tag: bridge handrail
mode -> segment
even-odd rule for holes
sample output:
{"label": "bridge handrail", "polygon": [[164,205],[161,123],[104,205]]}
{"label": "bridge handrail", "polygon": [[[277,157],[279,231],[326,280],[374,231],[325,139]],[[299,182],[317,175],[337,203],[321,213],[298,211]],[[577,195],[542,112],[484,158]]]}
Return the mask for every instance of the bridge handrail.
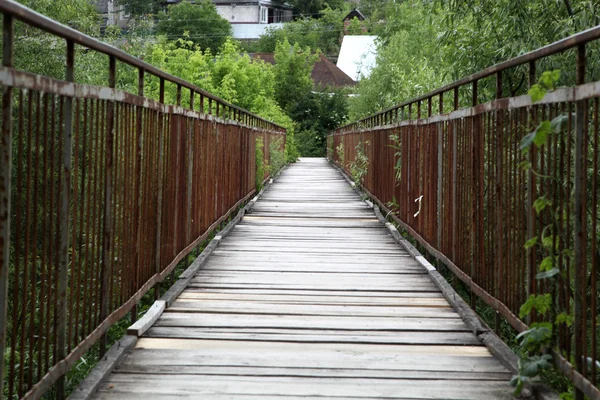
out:
{"label": "bridge handrail", "polygon": [[[572,318],[573,333],[563,324],[558,326],[554,346],[550,351],[558,368],[575,386],[578,398],[600,399],[599,324],[597,292],[600,279],[600,242],[598,238],[600,185],[600,81],[586,82],[586,44],[600,39],[600,25],[534,51],[501,63],[383,111],[330,132],[327,139],[328,158],[350,174],[360,168],[361,186],[386,212],[428,252],[465,284],[470,293],[472,307],[476,308],[478,298],[496,312],[495,328],[499,331],[503,317],[518,333],[527,330],[530,324],[545,320],[534,314],[525,319],[519,318],[520,308],[530,295],[550,295],[558,311]],[[529,67],[529,87],[537,83],[536,61],[576,48],[574,86],[557,88],[535,104],[529,95],[504,97],[502,80],[507,70],[525,65]],[[561,129],[539,148],[533,145],[523,153],[520,149],[522,138],[541,122],[562,117]],[[538,282],[538,267],[544,257],[551,257],[554,267],[567,278],[554,283]],[[478,81],[496,75],[495,100],[479,103]],[[527,241],[535,237],[539,243],[551,233],[556,238],[550,248],[524,247]],[[459,108],[459,88],[471,84],[469,107]],[[451,112],[444,111],[443,94],[454,90],[454,103]],[[551,205],[537,213],[534,207],[536,199],[548,200]],[[432,110],[432,101],[439,95],[439,110]],[[421,104],[427,100],[425,115],[421,116]],[[556,284],[554,292],[547,287]]]}
{"label": "bridge handrail", "polygon": [[[250,199],[274,171],[266,166],[280,167],[284,161],[286,129],[228,102],[186,81],[169,74],[118,49],[50,19],[11,0],[0,0],[0,12],[3,16],[2,64],[0,74],[2,96],[0,148],[0,354],[8,356],[0,365],[0,397],[40,398],[51,390],[60,400],[66,396],[66,374],[95,345],[101,358],[106,352],[108,330],[129,314],[136,319],[137,305],[152,288],[160,298],[160,284],[179,268],[189,264],[189,256]],[[65,81],[15,68],[15,20],[66,41]],[[76,45],[107,55],[108,86],[93,86],[75,82]],[[137,94],[116,89],[118,65],[137,68]],[[144,95],[147,74],[159,79],[158,100]],[[175,105],[165,103],[165,84],[169,82],[178,87]],[[189,106],[182,107],[181,89],[189,90]]]}

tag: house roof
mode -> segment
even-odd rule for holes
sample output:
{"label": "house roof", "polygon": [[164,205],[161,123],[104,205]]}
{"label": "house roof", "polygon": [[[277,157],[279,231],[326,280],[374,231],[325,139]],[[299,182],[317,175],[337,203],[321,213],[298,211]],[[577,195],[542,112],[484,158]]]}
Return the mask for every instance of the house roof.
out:
{"label": "house roof", "polygon": [[[316,62],[311,75],[312,79],[316,87],[324,88],[328,86],[335,87],[343,87],[356,85],[356,82],[322,54],[319,54],[319,60]],[[274,53],[255,53],[250,56],[254,59],[260,59],[266,62],[275,65]]]}
{"label": "house roof", "polygon": [[359,10],[355,8],[342,20],[347,21],[351,20],[354,18],[356,18],[361,21],[364,21],[366,18]]}
{"label": "house roof", "polygon": [[358,81],[363,77],[369,77],[372,70],[376,64],[377,54],[377,47],[376,42],[377,36],[359,35],[348,35],[344,36],[337,64],[338,67],[353,79]]}

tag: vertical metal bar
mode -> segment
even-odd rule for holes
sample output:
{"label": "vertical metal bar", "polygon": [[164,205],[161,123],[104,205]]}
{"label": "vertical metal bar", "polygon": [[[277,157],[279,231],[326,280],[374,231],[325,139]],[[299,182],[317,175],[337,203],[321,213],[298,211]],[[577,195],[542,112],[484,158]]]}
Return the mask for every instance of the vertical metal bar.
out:
{"label": "vertical metal bar", "polygon": [[[471,214],[472,220],[471,233],[471,266],[470,277],[472,282],[476,280],[477,252],[477,247],[476,243],[477,237],[482,232],[477,232],[478,226],[478,207],[479,199],[475,200],[478,193],[479,178],[478,174],[483,171],[479,171],[479,162],[478,157],[479,151],[478,147],[479,139],[479,116],[473,116],[471,119],[471,159],[472,163],[471,168],[471,189],[472,193],[471,204]],[[478,81],[473,81],[472,88],[472,106],[475,107],[478,103]],[[476,296],[470,287],[469,299],[470,297],[470,305],[473,310],[476,310]]]}
{"label": "vertical metal bar", "polygon": [[[442,229],[444,225],[442,217],[442,208],[443,200],[442,196],[443,192],[443,152],[444,126],[445,122],[438,122],[438,150],[437,148],[438,156],[437,191],[437,217],[435,220],[437,227],[437,249],[443,252],[442,245]],[[443,93],[441,93],[439,97],[439,114],[443,114]]]}
{"label": "vertical metal bar", "polygon": [[[141,172],[143,136],[142,132],[143,116],[142,117],[143,107],[136,107],[136,148],[135,183],[134,199],[137,197],[135,205],[134,219],[136,240],[135,241],[135,267],[133,283],[133,289],[132,294],[136,292],[140,284],[141,252],[141,213],[142,197],[140,192],[142,171]],[[144,97],[144,84],[145,70],[142,68],[138,68],[138,95]],[[131,313],[131,320],[133,324],[137,319],[137,304],[133,306]]]}
{"label": "vertical metal bar", "polygon": [[[11,200],[11,178],[12,156],[12,99],[13,87],[5,86],[3,91],[2,104],[2,136],[0,144],[0,238],[1,242],[0,253],[0,354],[5,355],[7,327],[7,312],[9,272],[10,226]],[[2,65],[11,68],[13,64],[13,49],[14,41],[13,16],[4,13],[3,20],[3,58]],[[3,396],[3,387],[5,362],[0,363],[0,400]]]}
{"label": "vertical metal bar", "polygon": [[[57,335],[57,362],[65,359],[67,319],[67,301],[66,301],[68,282],[69,228],[69,196],[71,184],[71,171],[72,145],[71,147],[73,124],[72,112],[73,98],[67,97],[64,102],[63,152],[62,156],[63,166],[63,173],[61,197],[60,236],[58,295],[57,324],[58,328]],[[74,81],[74,52],[75,54],[74,42],[67,41],[66,75],[66,79],[69,83]],[[57,397],[60,400],[65,398],[65,378],[63,374],[56,383]]]}
{"label": "vertical metal bar", "polygon": [[[106,124],[105,175],[104,205],[103,232],[103,247],[102,260],[100,302],[101,300],[100,321],[104,321],[108,316],[109,304],[111,299],[109,297],[109,279],[111,279],[112,261],[112,232],[113,228],[112,213],[112,200],[113,184],[112,180],[113,162],[114,125],[115,101],[109,101],[107,105]],[[116,88],[116,58],[110,55],[109,60],[109,88]],[[100,341],[100,358],[103,357],[106,351],[106,335],[103,335]]]}
{"label": "vertical metal bar", "polygon": [[[496,148],[496,230],[496,236],[497,252],[496,257],[497,261],[496,270],[496,290],[495,294],[496,298],[501,298],[501,294],[504,289],[503,280],[505,273],[504,268],[505,268],[503,255],[504,251],[503,228],[503,200],[502,196],[503,188],[503,134],[502,111],[498,110],[496,113],[496,135],[497,139]],[[496,76],[496,99],[502,98],[503,93],[502,88],[502,73],[500,70]],[[498,311],[496,311],[495,318],[495,329],[497,334],[500,334],[501,321],[501,317]]]}
{"label": "vertical metal bar", "polygon": [[[526,208],[527,212],[527,240],[531,239],[535,234],[535,214],[533,210],[534,198],[536,191],[536,178],[532,168],[536,168],[534,162],[536,157],[535,146],[530,146],[528,155],[531,166],[527,173],[527,204]],[[527,289],[526,293],[527,297],[535,293],[536,257],[534,248],[527,249]],[[529,87],[532,87],[536,82],[536,61],[529,62]],[[530,110],[530,115],[529,117],[532,122],[536,120],[536,109],[533,105]],[[529,315],[526,322],[529,324],[533,321]]]}
{"label": "vertical metal bar", "polygon": [[[191,218],[193,196],[192,198],[192,188],[193,182],[192,178],[194,161],[193,154],[193,141],[195,128],[195,124],[193,120],[189,120],[187,140],[187,157],[188,161],[187,170],[187,208],[185,225],[186,223],[186,246],[190,245],[191,239],[192,216]],[[194,92],[191,90],[190,109],[193,110]],[[187,269],[189,265],[189,253],[185,258],[185,268]]]}
{"label": "vertical metal bar", "polygon": [[[586,101],[581,99],[576,105],[576,127],[574,173],[574,262],[573,266],[575,279],[574,286],[575,346],[575,361],[577,369],[585,375],[584,345],[585,327],[586,310],[584,308],[586,293],[585,283],[587,272],[586,262],[587,254],[587,242],[585,225],[586,221],[585,209],[586,195],[586,175],[584,159],[587,155],[585,151],[586,147],[585,131]],[[585,84],[586,52],[585,44],[578,46],[577,59],[577,85]],[[576,400],[584,400],[584,395],[580,390],[576,390]]]}
{"label": "vertical metal bar", "polygon": [[[161,113],[158,113],[158,144],[159,148],[158,163],[158,177],[157,212],[156,210],[157,217],[156,240],[155,244],[156,248],[155,269],[155,274],[159,274],[162,268],[161,261],[161,245],[163,196],[163,186],[164,140],[164,132],[165,114]],[[165,91],[165,82],[163,78],[160,78],[159,89],[159,102],[164,105]],[[161,296],[161,283],[157,282],[155,290],[155,298],[158,300]]]}

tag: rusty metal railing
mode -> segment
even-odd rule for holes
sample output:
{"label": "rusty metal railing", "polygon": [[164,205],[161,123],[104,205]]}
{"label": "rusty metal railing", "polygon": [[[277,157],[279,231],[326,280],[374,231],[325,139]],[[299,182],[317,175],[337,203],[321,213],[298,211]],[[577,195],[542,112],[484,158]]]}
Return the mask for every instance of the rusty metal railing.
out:
{"label": "rusty metal railing", "polygon": [[[193,249],[255,193],[257,138],[263,138],[265,161],[269,161],[269,148],[285,149],[285,130],[119,50],[51,20],[9,0],[1,0],[3,62],[0,72],[2,91],[2,133],[0,151],[0,352],[6,358],[0,365],[0,398],[38,398],[52,389],[59,399],[65,396],[65,374],[94,343],[100,343],[100,353],[105,352],[107,330],[134,309],[137,303],[152,287],[156,288]],[[57,42],[66,41],[66,82],[14,68],[15,21],[51,34]],[[106,55],[108,87],[89,86],[74,82],[76,45]],[[138,94],[116,90],[117,72],[123,65],[138,70]],[[159,81],[159,99],[153,100],[143,96],[148,75]],[[177,105],[165,105],[165,83],[177,85]],[[189,107],[181,107],[182,90],[189,93]]]}
{"label": "rusty metal railing", "polygon": [[[349,172],[360,148],[368,158],[368,171],[362,183],[366,191],[410,234],[431,254],[444,264],[470,288],[472,307],[477,297],[496,311],[496,328],[502,317],[519,332],[526,330],[529,323],[537,320],[535,315],[527,322],[518,318],[520,307],[530,294],[551,294],[556,310],[574,317],[572,328],[560,324],[552,352],[557,366],[577,388],[576,399],[600,398],[598,383],[599,364],[598,293],[600,236],[598,207],[599,191],[600,82],[585,80],[595,66],[586,62],[586,52],[597,51],[600,27],[596,27],[543,48],[497,65],[390,109],[334,131],[328,137],[328,157]],[[573,86],[554,90],[534,105],[528,95],[505,95],[507,85],[502,79],[517,70],[534,85],[537,78],[536,67],[550,65],[551,57],[556,55],[572,61],[572,69],[562,73],[574,77]],[[540,121],[550,120],[563,113],[566,117],[566,128],[551,136],[546,144],[523,153],[519,147],[523,136],[534,129]],[[553,284],[536,279],[538,263],[551,252],[562,255],[555,258],[560,278]],[[481,81],[493,79],[496,98],[480,105]],[[551,240],[545,249],[523,247],[529,238],[543,236]],[[542,196],[553,204],[538,215],[533,209],[534,201]],[[534,171],[522,168],[524,163],[530,163]],[[550,224],[552,235],[541,231]],[[444,102],[445,96],[451,96],[452,101]],[[460,103],[473,106],[460,108]]]}

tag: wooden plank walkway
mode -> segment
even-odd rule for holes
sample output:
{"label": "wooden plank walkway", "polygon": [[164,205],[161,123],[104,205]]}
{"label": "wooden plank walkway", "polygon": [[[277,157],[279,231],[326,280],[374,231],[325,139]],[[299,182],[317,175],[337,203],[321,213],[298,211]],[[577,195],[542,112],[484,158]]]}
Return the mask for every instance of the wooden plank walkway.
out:
{"label": "wooden plank walkway", "polygon": [[179,299],[166,311],[101,387],[96,399],[138,398],[143,399],[173,398],[289,400],[313,398],[326,399],[510,399],[512,391],[508,384],[511,375],[474,336],[421,267],[394,240],[338,172],[323,159],[304,159],[289,167],[259,201],[251,213],[226,237]]}

